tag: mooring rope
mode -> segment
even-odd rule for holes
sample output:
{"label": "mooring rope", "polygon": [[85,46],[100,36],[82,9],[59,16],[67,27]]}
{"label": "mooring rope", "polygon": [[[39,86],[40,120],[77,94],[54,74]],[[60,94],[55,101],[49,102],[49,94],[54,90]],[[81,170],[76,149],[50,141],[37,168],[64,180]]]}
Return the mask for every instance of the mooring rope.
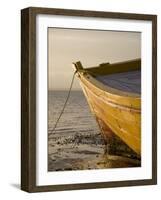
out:
{"label": "mooring rope", "polygon": [[59,116],[56,121],[55,125],[51,131],[50,135],[51,134],[53,134],[54,133],[57,126],[61,117],[64,112],[65,109],[70,96],[70,95],[74,81],[75,73],[76,75],[77,71],[75,71],[72,78],[70,86],[68,92],[65,103],[64,104]]}

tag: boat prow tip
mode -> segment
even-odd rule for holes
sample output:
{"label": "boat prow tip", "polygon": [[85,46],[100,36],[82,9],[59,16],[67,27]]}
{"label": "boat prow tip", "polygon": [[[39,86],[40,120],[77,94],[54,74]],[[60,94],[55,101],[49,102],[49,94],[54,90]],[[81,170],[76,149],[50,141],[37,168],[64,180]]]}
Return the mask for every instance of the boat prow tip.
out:
{"label": "boat prow tip", "polygon": [[72,64],[73,68],[77,71],[79,71],[83,69],[83,67],[80,61],[76,61],[78,62],[73,62]]}

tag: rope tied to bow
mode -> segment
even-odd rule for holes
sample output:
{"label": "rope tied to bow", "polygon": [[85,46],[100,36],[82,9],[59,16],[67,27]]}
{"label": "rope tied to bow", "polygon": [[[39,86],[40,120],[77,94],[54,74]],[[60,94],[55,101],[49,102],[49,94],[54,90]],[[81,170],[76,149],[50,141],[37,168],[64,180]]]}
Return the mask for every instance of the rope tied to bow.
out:
{"label": "rope tied to bow", "polygon": [[57,126],[63,114],[69,99],[71,92],[74,81],[75,75],[77,73],[77,69],[73,74],[70,86],[68,92],[65,102],[61,111],[58,118],[57,119],[55,124],[53,128],[54,129],[52,129],[50,134],[53,134],[54,133]]}

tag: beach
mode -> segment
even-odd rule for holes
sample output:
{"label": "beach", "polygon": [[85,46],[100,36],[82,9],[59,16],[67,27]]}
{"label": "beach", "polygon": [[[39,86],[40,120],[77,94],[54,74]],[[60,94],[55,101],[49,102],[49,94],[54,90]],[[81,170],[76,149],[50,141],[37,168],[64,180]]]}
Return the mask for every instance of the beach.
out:
{"label": "beach", "polygon": [[53,128],[60,113],[64,103],[67,95],[67,91],[49,91],[48,96],[48,171],[60,171],[75,170],[98,169],[114,168],[135,167],[141,167],[141,161],[136,157],[135,153],[130,150],[127,146],[123,144],[119,140],[116,140],[112,147],[114,153],[109,154],[104,152],[107,147],[101,134],[97,124],[94,117],[90,111],[87,103],[82,91],[72,91],[69,100],[62,116],[55,130]]}

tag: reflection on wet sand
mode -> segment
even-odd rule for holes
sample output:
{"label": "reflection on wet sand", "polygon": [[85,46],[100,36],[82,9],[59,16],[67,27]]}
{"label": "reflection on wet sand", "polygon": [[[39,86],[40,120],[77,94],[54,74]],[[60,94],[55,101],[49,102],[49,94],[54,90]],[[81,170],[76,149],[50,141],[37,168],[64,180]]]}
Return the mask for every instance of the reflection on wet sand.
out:
{"label": "reflection on wet sand", "polygon": [[99,134],[93,134],[95,135],[85,133],[81,133],[71,136],[67,136],[63,135],[59,136],[57,133],[49,138],[49,155],[48,170],[51,171],[77,170],[88,169],[97,169],[116,168],[135,167],[139,167],[140,165],[140,160],[138,159],[133,159],[127,156],[123,156],[115,155],[104,154],[105,146],[104,142],[101,135]]}

